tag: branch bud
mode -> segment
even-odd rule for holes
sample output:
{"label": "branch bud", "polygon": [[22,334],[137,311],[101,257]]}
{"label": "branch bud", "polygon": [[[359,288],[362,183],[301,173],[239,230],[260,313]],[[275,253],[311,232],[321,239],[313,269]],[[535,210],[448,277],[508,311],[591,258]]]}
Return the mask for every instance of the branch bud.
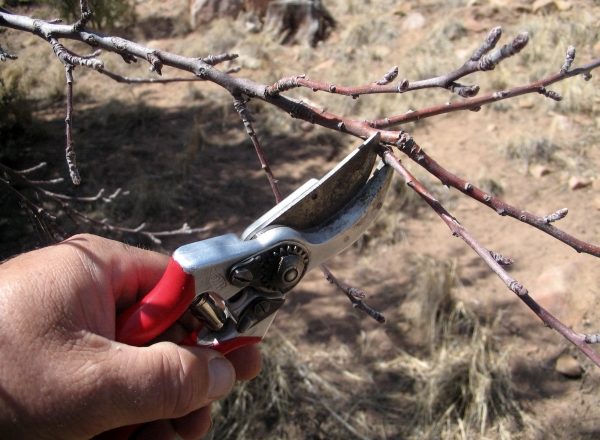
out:
{"label": "branch bud", "polygon": [[494,48],[499,40],[502,34],[502,28],[498,26],[491,29],[486,38],[484,42],[473,54],[470,59],[470,60],[474,61],[478,61],[482,56]]}
{"label": "branch bud", "polygon": [[566,208],[562,208],[564,209],[560,209],[553,213],[543,218],[544,222],[548,224],[551,223],[558,221],[566,217],[568,213],[568,209]]}
{"label": "branch bud", "polygon": [[394,66],[393,68],[384,75],[382,79],[379,80],[375,83],[378,85],[384,85],[389,83],[393,81],[398,75],[399,69],[398,71],[398,66]]}
{"label": "branch bud", "polygon": [[574,46],[569,46],[567,50],[564,63],[560,71],[563,75],[569,71],[574,60],[576,55],[576,50]]}
{"label": "branch bud", "polygon": [[556,101],[561,101],[562,97],[559,93],[555,91],[549,90],[542,86],[538,89],[538,93],[539,93],[546,97]]}

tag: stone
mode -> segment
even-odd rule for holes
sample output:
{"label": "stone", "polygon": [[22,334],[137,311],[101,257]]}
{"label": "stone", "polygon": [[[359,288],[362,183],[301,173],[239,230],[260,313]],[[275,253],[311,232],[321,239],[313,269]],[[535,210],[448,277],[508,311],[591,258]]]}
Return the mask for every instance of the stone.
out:
{"label": "stone", "polygon": [[416,30],[421,28],[425,26],[426,22],[425,17],[421,13],[417,12],[411,12],[407,14],[402,23],[402,28],[405,30]]}
{"label": "stone", "polygon": [[568,180],[568,185],[569,189],[574,190],[585,188],[589,186],[593,183],[591,179],[580,176],[573,176]]}
{"label": "stone", "polygon": [[530,173],[533,177],[540,178],[547,175],[551,173],[551,169],[547,166],[542,164],[535,164],[537,165],[533,165],[530,169]]}
{"label": "stone", "polygon": [[583,369],[576,358],[568,354],[563,354],[557,359],[555,367],[556,371],[566,377],[576,379],[580,378],[583,374]]}

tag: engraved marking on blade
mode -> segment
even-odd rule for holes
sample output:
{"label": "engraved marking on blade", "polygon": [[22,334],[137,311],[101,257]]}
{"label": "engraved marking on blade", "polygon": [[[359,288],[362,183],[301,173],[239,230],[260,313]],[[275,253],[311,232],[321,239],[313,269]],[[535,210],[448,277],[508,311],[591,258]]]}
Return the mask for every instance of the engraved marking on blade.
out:
{"label": "engraved marking on blade", "polygon": [[211,289],[217,290],[221,290],[225,288],[226,287],[228,283],[226,279],[219,272],[213,268],[208,275],[208,282],[211,287]]}

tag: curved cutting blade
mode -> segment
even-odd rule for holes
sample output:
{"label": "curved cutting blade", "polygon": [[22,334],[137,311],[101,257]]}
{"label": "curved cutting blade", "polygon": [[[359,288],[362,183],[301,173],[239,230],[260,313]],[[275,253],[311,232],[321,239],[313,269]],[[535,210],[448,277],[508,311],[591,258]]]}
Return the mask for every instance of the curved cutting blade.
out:
{"label": "curved cutting blade", "polygon": [[243,240],[251,239],[259,232],[271,225],[278,225],[290,227],[301,231],[313,228],[325,222],[339,212],[362,188],[370,176],[377,158],[376,147],[380,139],[380,134],[376,133],[361,144],[320,180],[313,179],[308,181],[248,227],[241,236]]}

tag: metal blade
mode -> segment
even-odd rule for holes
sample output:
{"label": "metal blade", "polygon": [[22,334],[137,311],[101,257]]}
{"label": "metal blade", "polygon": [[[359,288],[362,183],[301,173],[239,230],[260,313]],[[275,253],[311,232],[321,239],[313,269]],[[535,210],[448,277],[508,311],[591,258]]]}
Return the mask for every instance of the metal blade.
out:
{"label": "metal blade", "polygon": [[377,155],[375,146],[379,143],[380,135],[376,133],[366,140],[320,180],[311,179],[262,216],[247,228],[242,235],[243,240],[251,239],[259,232],[271,225],[287,226],[301,231],[313,228],[325,222],[337,214],[362,188],[371,174]]}
{"label": "metal blade", "polygon": [[360,190],[353,199],[328,221],[309,231],[300,232],[311,254],[310,262],[307,271],[317,266],[328,259],[338,254],[358,240],[374,221],[381,210],[393,176],[393,169],[389,166],[382,163],[374,174]]}

